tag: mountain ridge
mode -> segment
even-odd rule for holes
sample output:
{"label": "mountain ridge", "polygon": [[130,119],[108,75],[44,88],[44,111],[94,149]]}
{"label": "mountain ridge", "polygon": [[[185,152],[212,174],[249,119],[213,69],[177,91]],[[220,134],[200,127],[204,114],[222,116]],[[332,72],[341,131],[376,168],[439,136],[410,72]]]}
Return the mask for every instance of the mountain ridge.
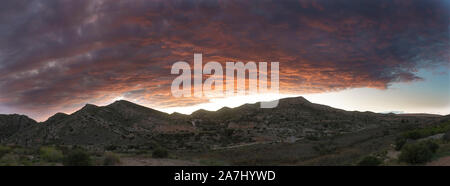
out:
{"label": "mountain ridge", "polygon": [[[404,120],[413,120],[417,122],[430,122],[430,118],[410,116],[401,116],[369,112],[347,111],[324,105],[312,103],[302,97],[280,99],[278,107],[267,109],[260,108],[260,103],[246,104],[233,108],[222,108],[216,111],[199,110],[189,115],[185,115],[177,113],[169,114],[124,100],[119,100],[105,106],[99,106],[88,104],[71,114],[57,113],[43,122],[23,119],[27,123],[15,128],[11,124],[7,125],[0,123],[0,127],[8,128],[9,133],[1,135],[0,139],[4,142],[26,146],[31,146],[43,144],[90,146],[94,148],[105,148],[109,146],[119,146],[125,148],[129,146],[148,146],[150,142],[160,144],[170,149],[198,149],[223,147],[249,143],[260,143],[290,141],[294,141],[312,137],[317,138],[324,138],[379,127],[400,125]],[[11,120],[13,124],[17,120]]]}
{"label": "mountain ridge", "polygon": [[[33,120],[37,123],[43,123],[53,117],[59,115],[59,116],[64,115],[71,115],[79,111],[86,109],[92,109],[122,104],[133,105],[153,110],[157,112],[164,113],[164,112],[148,107],[126,100],[117,100],[113,102],[104,106],[99,106],[94,104],[86,103],[84,106],[70,114],[59,112],[56,113],[45,120],[40,122],[26,115],[18,113],[8,114],[0,114],[0,116],[11,115],[20,115],[25,116]],[[311,102],[302,96],[292,97],[279,99],[279,101],[284,101],[301,100],[311,104],[319,105],[335,109],[351,112],[371,113],[387,115],[392,114],[399,116],[426,116],[435,117],[450,116],[450,114],[446,115],[437,114],[423,113],[400,113],[398,114],[390,112],[385,113],[385,112],[362,111],[350,111],[342,109],[336,108],[326,105]],[[172,114],[177,115],[191,116],[197,112],[219,112],[232,109],[241,107],[247,105],[256,105],[262,102],[258,102],[256,103],[247,103],[233,108],[225,106],[215,111],[212,111],[203,109],[199,109],[195,111],[190,114],[184,114],[177,112],[170,113],[165,113],[172,116]]]}

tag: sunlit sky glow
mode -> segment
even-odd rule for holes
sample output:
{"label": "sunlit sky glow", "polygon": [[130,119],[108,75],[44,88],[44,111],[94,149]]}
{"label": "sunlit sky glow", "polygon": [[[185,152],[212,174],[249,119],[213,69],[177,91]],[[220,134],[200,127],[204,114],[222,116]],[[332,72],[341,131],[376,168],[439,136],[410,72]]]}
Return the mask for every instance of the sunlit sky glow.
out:
{"label": "sunlit sky glow", "polygon": [[[121,99],[127,100],[166,112],[190,113],[198,109],[216,110],[224,106],[233,107],[248,103],[271,100],[286,97],[303,96],[312,102],[349,110],[389,112],[450,114],[450,79],[449,75],[450,63],[450,0],[383,0],[371,1],[349,0],[282,0],[278,1],[260,0],[236,1],[210,0],[129,0],[125,1],[105,0],[80,0],[74,1],[52,0],[5,0],[0,3],[0,114],[16,113],[25,114],[41,122],[57,112],[72,113],[87,104],[106,105]],[[171,95],[170,86],[176,75],[170,75],[171,65],[178,61],[185,61],[193,65],[193,53],[203,53],[203,62],[214,61],[221,63],[241,61],[269,62],[276,61],[280,62],[280,93],[233,97],[195,98],[176,98]]]}

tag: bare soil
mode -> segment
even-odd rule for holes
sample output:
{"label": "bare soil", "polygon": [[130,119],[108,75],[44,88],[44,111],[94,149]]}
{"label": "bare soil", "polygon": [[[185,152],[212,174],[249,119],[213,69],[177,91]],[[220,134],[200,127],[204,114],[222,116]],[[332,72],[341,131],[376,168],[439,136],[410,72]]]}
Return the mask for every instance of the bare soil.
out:
{"label": "bare soil", "polygon": [[170,159],[157,159],[153,158],[137,157],[124,157],[119,161],[121,161],[120,165],[123,166],[197,166],[201,164],[197,164],[199,163],[184,160]]}
{"label": "bare soil", "polygon": [[450,166],[450,156],[446,156],[448,157],[443,157],[436,160],[428,163],[428,164],[425,165],[430,166]]}

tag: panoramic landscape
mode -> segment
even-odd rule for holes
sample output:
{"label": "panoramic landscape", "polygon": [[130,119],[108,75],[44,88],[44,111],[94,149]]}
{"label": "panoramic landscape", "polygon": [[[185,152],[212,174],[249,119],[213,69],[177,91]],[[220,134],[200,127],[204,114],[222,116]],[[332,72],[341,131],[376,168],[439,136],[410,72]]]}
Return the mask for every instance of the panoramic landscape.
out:
{"label": "panoramic landscape", "polygon": [[247,104],[234,108],[225,107],[217,111],[198,110],[190,115],[176,113],[168,114],[126,101],[120,100],[106,106],[86,105],[81,109],[71,114],[58,113],[43,122],[37,122],[23,115],[0,115],[0,138],[2,145],[0,149],[0,164],[6,165],[168,165],[324,165],[450,165],[450,115],[445,116],[429,114],[382,114],[370,112],[346,111],[312,103],[302,97],[280,99],[278,107],[271,109],[261,109],[258,104]]}
{"label": "panoramic landscape", "polygon": [[263,166],[260,171],[271,171],[266,166],[370,166],[450,166],[450,0],[165,0],[3,0],[0,4],[0,166],[203,166],[226,166],[238,170],[237,166]]}

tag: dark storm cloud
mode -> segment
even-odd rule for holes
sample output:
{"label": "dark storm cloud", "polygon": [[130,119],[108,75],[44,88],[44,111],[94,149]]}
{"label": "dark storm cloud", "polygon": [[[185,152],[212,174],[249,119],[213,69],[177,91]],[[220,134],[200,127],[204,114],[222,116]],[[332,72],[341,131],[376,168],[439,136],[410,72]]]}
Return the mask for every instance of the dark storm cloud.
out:
{"label": "dark storm cloud", "polygon": [[50,110],[93,100],[108,100],[118,95],[146,100],[155,105],[164,106],[190,104],[206,100],[181,100],[171,98],[169,85],[174,77],[170,75],[170,66],[177,61],[193,62],[193,52],[203,52],[205,61],[280,61],[281,91],[290,93],[319,92],[357,87],[387,88],[391,83],[422,80],[413,73],[422,68],[449,67],[449,22],[450,2],[443,0],[402,0],[392,1],[326,0],[272,1],[262,0],[240,1],[186,0],[182,1],[106,0],[6,0],[1,2],[0,13],[0,106],[34,111],[45,107]]}

